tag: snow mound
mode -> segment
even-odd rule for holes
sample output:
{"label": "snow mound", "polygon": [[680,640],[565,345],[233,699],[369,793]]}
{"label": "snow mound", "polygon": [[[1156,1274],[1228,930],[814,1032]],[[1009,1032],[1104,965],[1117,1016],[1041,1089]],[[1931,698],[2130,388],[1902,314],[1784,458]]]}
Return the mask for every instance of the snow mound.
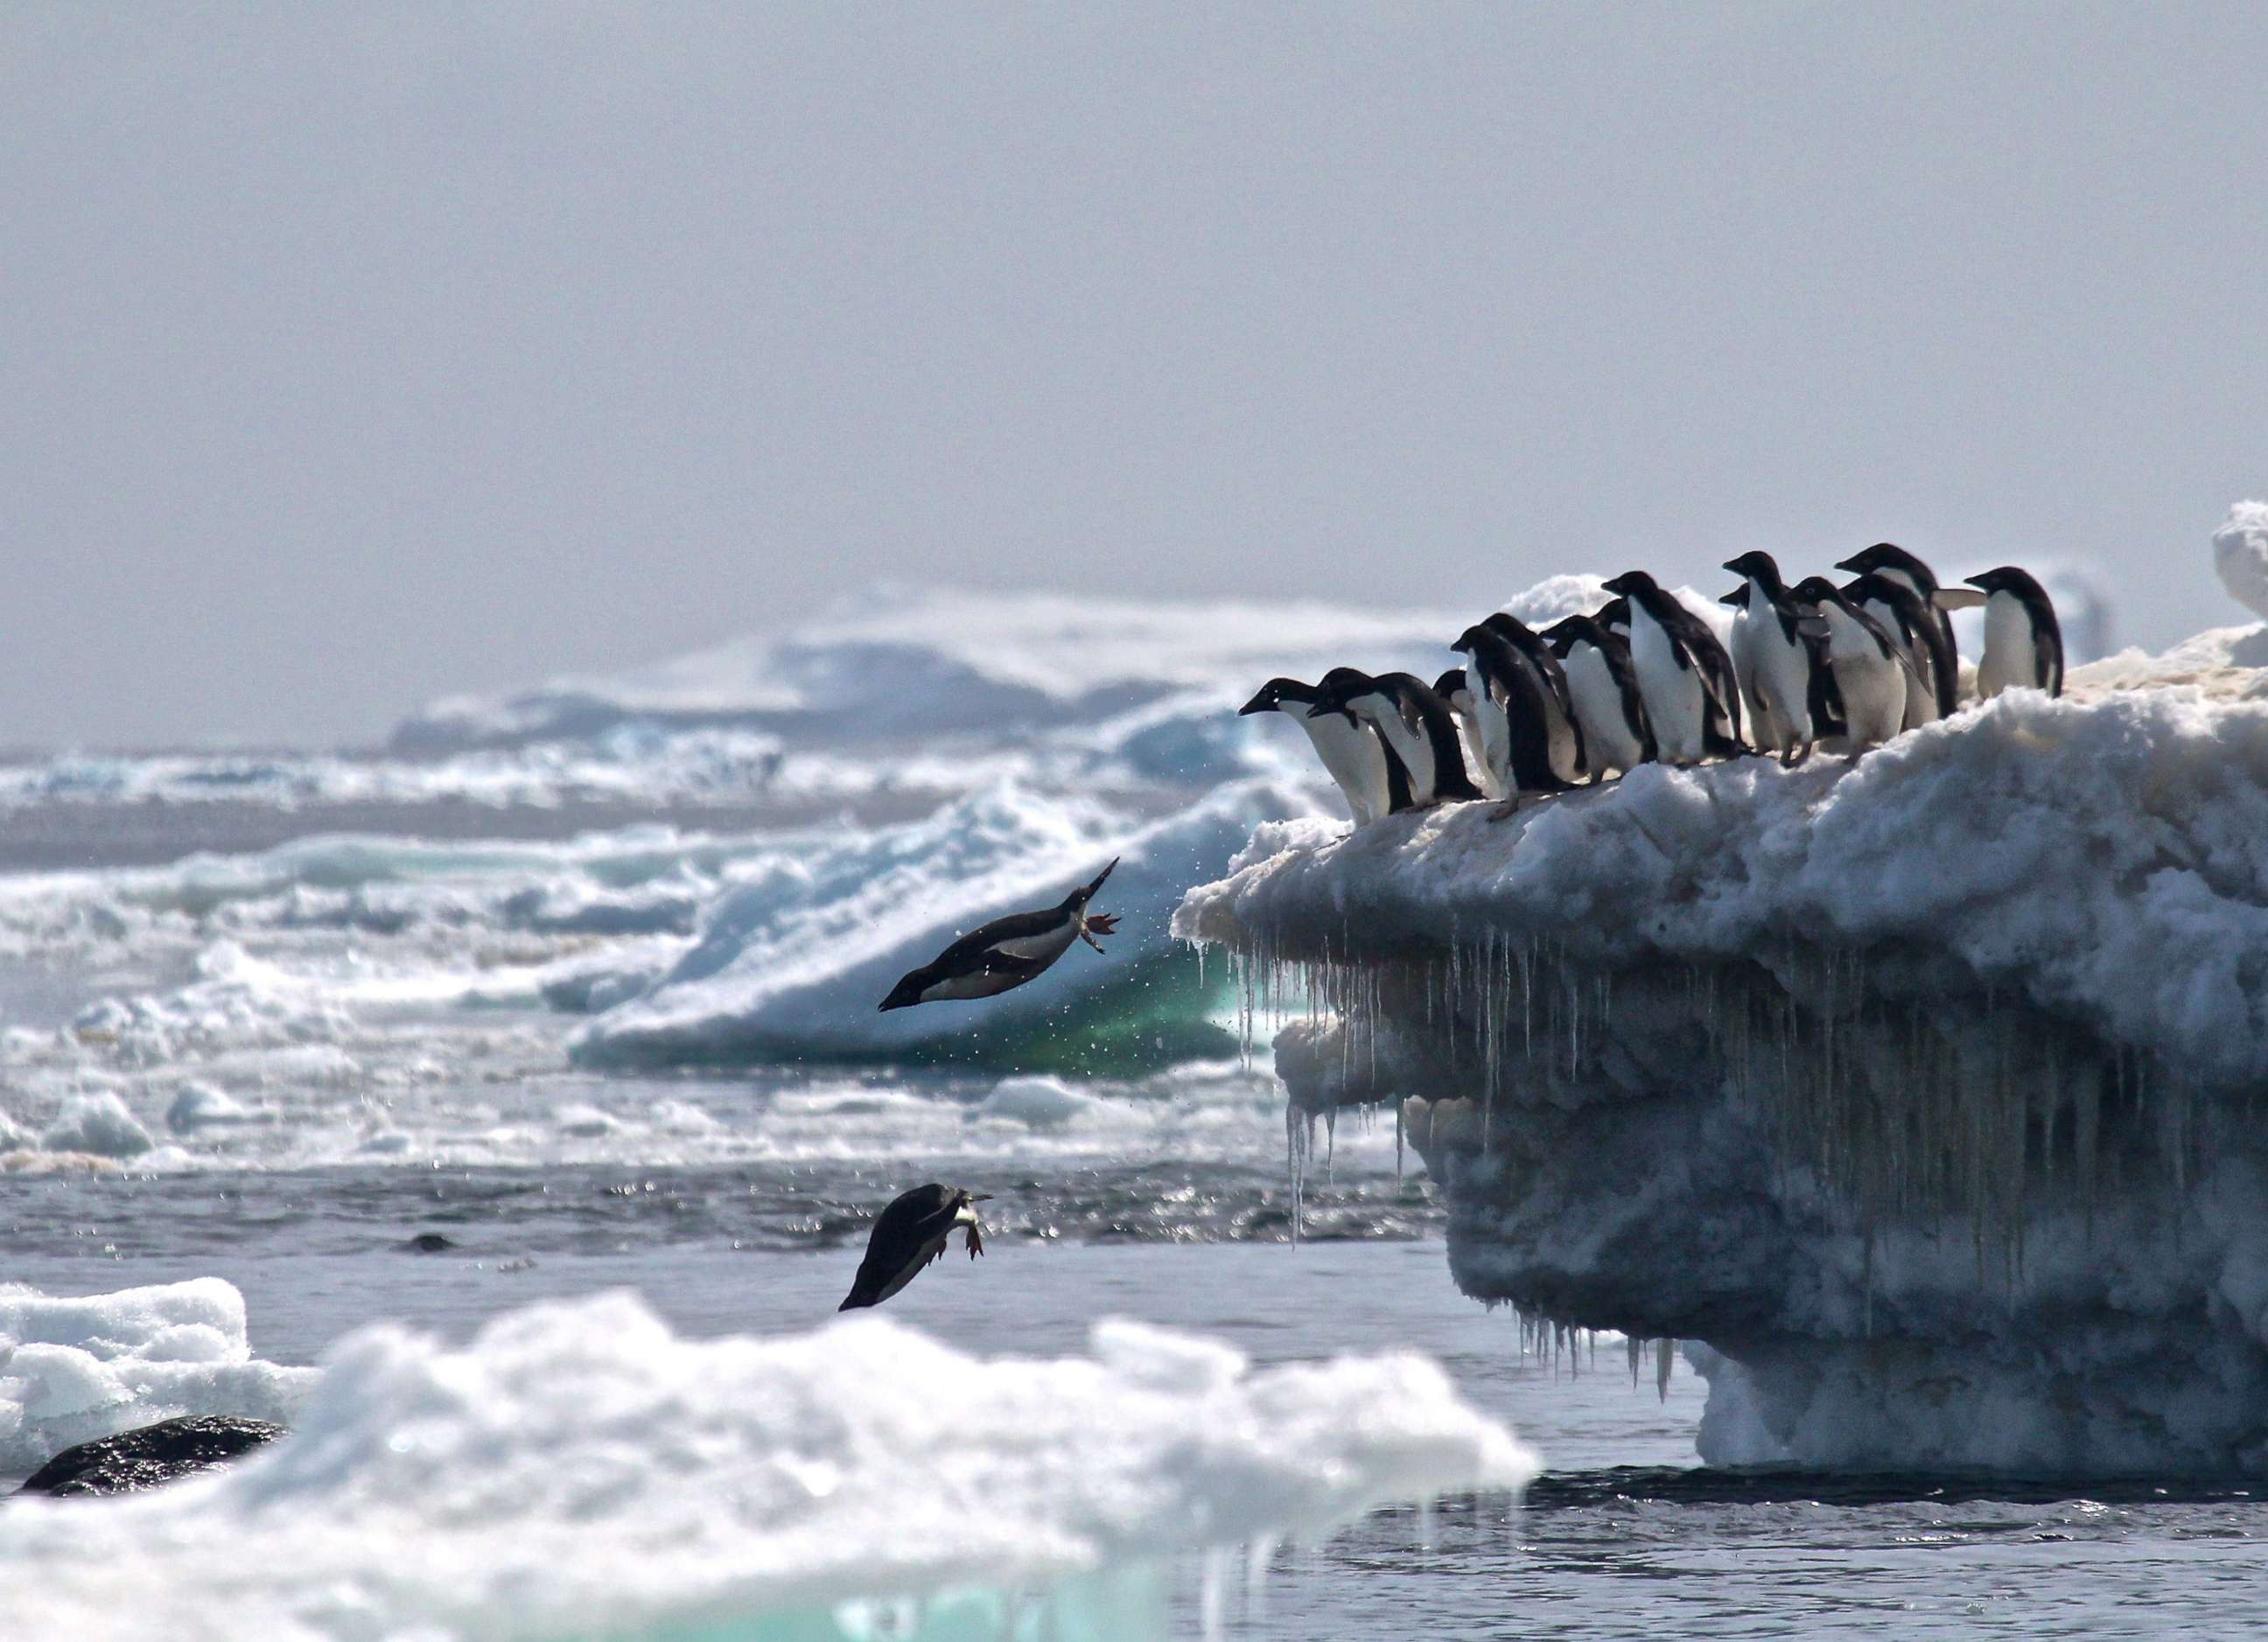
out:
{"label": "snow mound", "polygon": [[213,1277],[81,1298],[52,1298],[21,1285],[0,1285],[0,1476],[23,1476],[65,1447],[161,1420],[192,1414],[233,1415],[288,1422],[318,1371],[279,1366],[251,1357],[243,1298],[232,1285]]}
{"label": "snow mound", "polygon": [[2268,502],[2247,501],[2233,505],[2228,520],[2213,537],[2215,565],[2221,582],[2234,598],[2260,616],[2268,617]]}
{"label": "snow mound", "polygon": [[45,1149],[113,1158],[134,1157],[151,1150],[152,1138],[114,1093],[104,1092],[78,1097],[70,1101],[41,1137]]}
{"label": "snow mound", "polygon": [[1125,1323],[1098,1325],[1088,1358],[981,1359],[880,1319],[859,1318],[800,1337],[682,1341],[632,1297],[615,1295],[505,1315],[458,1351],[388,1326],[366,1329],[337,1347],[291,1438],[222,1475],[141,1498],[90,1506],[22,1502],[0,1513],[0,1575],[27,1635],[233,1637],[737,1634],[862,1636],[860,1604],[956,1591],[976,1609],[953,1635],[1007,1635],[1007,1593],[1096,1579],[1160,1623],[1141,1568],[1174,1554],[1326,1528],[1375,1506],[1461,1487],[1521,1487],[1536,1462],[1505,1429],[1462,1403],[1438,1367],[1408,1354],[1256,1369],[1232,1350]]}

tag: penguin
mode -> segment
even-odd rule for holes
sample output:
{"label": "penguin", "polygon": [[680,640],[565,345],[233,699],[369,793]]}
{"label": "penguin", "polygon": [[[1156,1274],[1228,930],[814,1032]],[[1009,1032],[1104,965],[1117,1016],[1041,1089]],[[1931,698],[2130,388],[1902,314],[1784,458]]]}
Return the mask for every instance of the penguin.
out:
{"label": "penguin", "polygon": [[1622,638],[1627,646],[1631,633],[1630,602],[1627,597],[1616,596],[1593,613],[1592,619],[1604,630]]}
{"label": "penguin", "polygon": [[1377,734],[1366,725],[1351,723],[1342,714],[1312,711],[1319,687],[1280,676],[1267,682],[1239,711],[1241,716],[1274,711],[1293,719],[1305,730],[1322,763],[1344,795],[1356,827],[1366,825],[1390,810],[1389,754]]}
{"label": "penguin", "polygon": [[1486,617],[1482,624],[1506,642],[1534,677],[1539,690],[1544,715],[1550,768],[1564,784],[1572,784],[1584,774],[1586,759],[1580,725],[1573,716],[1570,692],[1560,659],[1538,635],[1510,614],[1499,611]]}
{"label": "penguin", "polygon": [[2051,599],[2036,579],[2018,567],[2006,566],[1963,578],[1968,585],[1984,593],[1985,604],[1984,652],[1977,671],[1979,695],[1987,701],[2009,688],[2043,688],[2051,697],[2061,696],[2065,667],[2060,627]]}
{"label": "penguin", "polygon": [[850,1291],[837,1310],[873,1307],[898,1293],[923,1268],[941,1256],[954,1229],[965,1231],[965,1246],[971,1260],[983,1255],[981,1227],[974,1204],[991,1199],[990,1195],[932,1182],[912,1189],[894,1200],[877,1219]]}
{"label": "penguin", "polygon": [[1744,751],[1738,686],[1730,659],[1708,626],[1642,571],[1631,571],[1603,584],[1608,591],[1626,596],[1630,600],[1631,660],[1661,760],[1688,765],[1712,755],[1730,756]]}
{"label": "penguin", "polygon": [[[1947,664],[1928,681],[1937,696],[1939,718],[1949,716],[1957,707],[1959,696],[1958,657],[1949,612],[1956,604],[1940,601],[1940,585],[1931,567],[1914,555],[1889,542],[1879,542],[1838,563],[1836,567],[1858,576],[1878,575],[1909,586],[1933,613],[1943,643],[1942,653]],[[1955,590],[1947,590],[1961,606],[1968,603],[1968,596]]]}
{"label": "penguin", "polygon": [[1791,595],[1771,554],[1751,550],[1725,563],[1723,568],[1744,578],[1743,586],[1720,601],[1739,610],[1731,640],[1752,744],[1761,752],[1778,754],[1783,768],[1792,768],[1808,759],[1819,733],[1809,707],[1814,695],[1815,649],[1800,630],[1805,615]]}
{"label": "penguin", "polygon": [[1904,727],[1911,730],[1945,717],[1948,703],[1958,700],[1957,664],[1943,609],[1914,591],[1906,579],[1880,571],[1860,575],[1842,588],[1853,605],[1881,626],[1911,663]]}
{"label": "penguin", "polygon": [[1398,757],[1408,776],[1408,802],[1401,807],[1419,808],[1448,800],[1477,799],[1484,796],[1472,782],[1466,769],[1454,718],[1440,696],[1421,681],[1404,672],[1373,676],[1336,668],[1320,683],[1317,710],[1340,711],[1351,719],[1368,723]]}
{"label": "penguin", "polygon": [[1498,791],[1492,795],[1516,800],[1522,794],[1565,791],[1569,784],[1554,768],[1550,758],[1550,717],[1543,688],[1535,671],[1495,627],[1485,622],[1467,629],[1449,647],[1466,655],[1468,691],[1485,769]]}
{"label": "penguin", "polygon": [[1627,639],[1601,625],[1594,616],[1577,613],[1543,630],[1541,635],[1559,658],[1568,683],[1573,712],[1583,735],[1587,758],[1594,784],[1609,769],[1620,774],[1656,757],[1655,743],[1631,664]]}
{"label": "penguin", "polygon": [[1454,667],[1444,671],[1432,686],[1454,715],[1467,758],[1475,779],[1486,798],[1499,799],[1506,797],[1501,773],[1491,763],[1482,740],[1483,725],[1476,711],[1470,681],[1467,670]]}
{"label": "penguin", "polygon": [[1091,883],[1077,887],[1052,909],[1004,916],[952,942],[937,959],[902,976],[880,1005],[883,1012],[930,1002],[990,998],[1020,986],[1049,969],[1076,939],[1084,939],[1099,952],[1104,950],[1095,937],[1116,932],[1116,916],[1088,913],[1087,907],[1119,862],[1115,858]]}
{"label": "penguin", "polygon": [[1841,701],[1845,738],[1852,754],[1889,741],[1900,733],[1905,717],[1908,677],[1914,668],[1887,632],[1824,577],[1813,576],[1792,589],[1793,598],[1826,627],[1824,652]]}

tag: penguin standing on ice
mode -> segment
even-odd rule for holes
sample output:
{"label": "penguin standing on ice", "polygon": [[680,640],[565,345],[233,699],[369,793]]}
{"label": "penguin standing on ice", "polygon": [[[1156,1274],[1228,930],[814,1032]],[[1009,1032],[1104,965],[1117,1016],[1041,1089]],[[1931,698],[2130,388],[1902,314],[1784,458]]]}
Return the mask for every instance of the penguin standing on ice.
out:
{"label": "penguin standing on ice", "polygon": [[1580,725],[1573,716],[1569,686],[1559,658],[1540,636],[1508,613],[1500,611],[1489,615],[1481,624],[1506,642],[1534,679],[1543,711],[1550,768],[1563,784],[1572,784],[1583,776],[1587,762]]}
{"label": "penguin standing on ice", "polygon": [[[1950,604],[1940,602],[1940,585],[1930,566],[1918,556],[1889,542],[1879,542],[1837,563],[1836,567],[1860,577],[1874,575],[1909,587],[1929,608],[1942,638],[1943,666],[1937,666],[1933,653],[1933,670],[1936,676],[1928,680],[1936,696],[1939,718],[1949,716],[1958,705],[1958,657],[1949,613]],[[1968,597],[1955,591],[1953,597],[1965,605]],[[1917,650],[1914,659],[1918,666],[1922,658]]]}
{"label": "penguin standing on ice", "polygon": [[2064,655],[2059,623],[2048,593],[2032,576],[2017,567],[2005,566],[1963,579],[1984,595],[1985,612],[1984,652],[1977,668],[1979,696],[1988,700],[2009,688],[2041,688],[2051,696],[2060,696],[2064,674]]}
{"label": "penguin standing on ice", "polygon": [[1911,663],[1880,624],[1857,608],[1841,590],[1822,576],[1806,578],[1792,590],[1793,598],[1825,625],[1825,652],[1841,700],[1845,737],[1853,753],[1887,742],[1899,733],[1904,720]]}
{"label": "penguin standing on ice", "polygon": [[1449,707],[1456,721],[1470,771],[1485,798],[1500,799],[1506,796],[1502,773],[1492,764],[1483,741],[1483,726],[1476,711],[1470,678],[1465,668],[1445,669],[1432,687]]}
{"label": "penguin standing on ice", "polygon": [[1710,756],[1734,756],[1744,751],[1739,691],[1731,659],[1709,627],[1643,571],[1631,571],[1603,584],[1607,590],[1630,600],[1631,661],[1662,761],[1690,765]]}
{"label": "penguin standing on ice", "polygon": [[1472,782],[1466,768],[1454,717],[1442,697],[1418,679],[1403,672],[1371,676],[1348,669],[1335,669],[1320,683],[1316,710],[1337,711],[1373,727],[1409,774],[1410,807],[1426,807],[1442,801],[1481,799],[1484,796]]}
{"label": "penguin standing on ice", "polygon": [[1240,711],[1240,716],[1274,711],[1294,720],[1305,730],[1322,763],[1345,796],[1356,827],[1363,826],[1397,807],[1393,796],[1398,781],[1406,808],[1407,777],[1374,731],[1339,713],[1314,711],[1319,687],[1284,677],[1270,680]]}
{"label": "penguin standing on ice", "polygon": [[1099,952],[1103,950],[1095,936],[1116,933],[1116,916],[1090,913],[1086,909],[1118,863],[1116,858],[1092,882],[1076,888],[1052,909],[1004,916],[954,941],[937,959],[902,976],[879,1007],[885,1012],[930,1002],[990,998],[1023,985],[1050,968],[1076,939],[1084,939]]}
{"label": "penguin standing on ice", "polygon": [[1882,627],[1911,662],[1904,728],[1914,729],[1946,716],[1948,703],[1958,700],[1957,664],[1944,610],[1915,592],[1905,579],[1878,571],[1859,576],[1842,588],[1848,600]]}
{"label": "penguin standing on ice", "polygon": [[1535,671],[1494,626],[1485,622],[1465,630],[1449,647],[1467,656],[1468,697],[1474,715],[1483,762],[1494,796],[1516,800],[1521,795],[1564,791],[1569,784],[1555,769],[1550,755],[1550,718],[1544,688]]}
{"label": "penguin standing on ice", "polygon": [[898,1293],[924,1267],[942,1256],[953,1231],[963,1229],[968,1254],[972,1260],[983,1254],[981,1227],[974,1204],[990,1200],[990,1195],[932,1182],[915,1188],[895,1199],[877,1219],[851,1289],[837,1310],[873,1307]]}
{"label": "penguin standing on ice", "polygon": [[1621,774],[1655,757],[1654,740],[1633,671],[1626,638],[1603,627],[1593,615],[1579,614],[1567,617],[1540,633],[1559,658],[1567,681],[1573,713],[1582,733],[1587,761],[1594,785],[1609,769]]}
{"label": "penguin standing on ice", "polygon": [[1807,760],[1820,733],[1810,710],[1815,687],[1813,647],[1800,630],[1805,615],[1790,593],[1771,554],[1752,550],[1725,563],[1723,568],[1744,578],[1742,587],[1720,601],[1739,610],[1730,644],[1746,706],[1750,740],[1759,751],[1778,754],[1783,767],[1791,768]]}

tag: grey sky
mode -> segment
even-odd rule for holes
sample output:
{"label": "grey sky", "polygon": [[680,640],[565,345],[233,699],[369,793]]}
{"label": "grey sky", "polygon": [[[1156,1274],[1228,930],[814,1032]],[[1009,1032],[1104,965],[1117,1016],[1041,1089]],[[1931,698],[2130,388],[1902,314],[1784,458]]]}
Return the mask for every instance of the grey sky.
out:
{"label": "grey sky", "polygon": [[2154,644],[2242,615],[2213,582],[2205,539],[2231,499],[2268,490],[2267,10],[2257,5],[1203,8],[40,6],[0,12],[0,529],[13,572],[0,607],[0,743],[144,744],[212,736],[369,740],[424,697],[636,661],[795,616],[872,578],[1484,605],[1552,570],[1643,565],[1706,585],[1721,558],[1759,544],[1802,566],[1887,535],[1934,558],[2091,559],[2118,585],[2121,637]]}

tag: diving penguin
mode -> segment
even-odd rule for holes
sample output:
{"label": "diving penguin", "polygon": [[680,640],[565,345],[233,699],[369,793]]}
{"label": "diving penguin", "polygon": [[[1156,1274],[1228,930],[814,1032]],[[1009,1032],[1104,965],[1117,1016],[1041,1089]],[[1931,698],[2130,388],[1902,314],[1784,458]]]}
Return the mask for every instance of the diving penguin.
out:
{"label": "diving penguin", "polygon": [[1859,610],[1842,591],[1822,576],[1808,577],[1790,591],[1793,599],[1826,626],[1825,654],[1841,699],[1845,736],[1852,754],[1885,743],[1898,734],[1904,724],[1911,662],[1877,622]]}
{"label": "diving penguin", "polygon": [[1631,665],[1627,638],[1602,626],[1594,616],[1579,613],[1564,619],[1539,634],[1559,658],[1568,685],[1573,714],[1582,732],[1587,761],[1594,784],[1609,770],[1621,774],[1655,757],[1654,740]]}
{"label": "diving penguin", "polygon": [[1943,640],[1943,654],[1948,665],[1936,671],[1937,675],[1929,681],[1938,699],[1938,718],[1948,717],[1958,705],[1958,671],[1957,652],[1949,612],[1952,607],[1965,607],[1974,597],[1959,590],[1943,590],[1930,566],[1918,556],[1891,543],[1881,541],[1837,563],[1836,568],[1850,571],[1855,576],[1876,575],[1908,586],[1932,609]]}
{"label": "diving penguin", "polygon": [[974,1204],[990,1199],[990,1195],[932,1182],[912,1189],[894,1200],[877,1219],[850,1291],[837,1310],[876,1306],[902,1290],[922,1269],[942,1255],[952,1232],[965,1229],[965,1245],[971,1260],[983,1253],[981,1228]]}
{"label": "diving penguin", "polygon": [[1800,630],[1805,615],[1790,594],[1771,554],[1752,550],[1725,563],[1723,568],[1744,578],[1742,588],[1719,600],[1738,610],[1730,645],[1748,714],[1749,737],[1758,751],[1778,754],[1783,767],[1792,768],[1806,760],[1821,732],[1809,709],[1813,693],[1813,647]]}
{"label": "diving penguin", "polygon": [[1409,807],[1423,808],[1442,801],[1483,798],[1467,771],[1454,717],[1440,696],[1411,674],[1396,672],[1373,677],[1351,669],[1335,669],[1321,682],[1315,711],[1336,711],[1372,726],[1400,761],[1409,777]]}
{"label": "diving penguin", "polygon": [[1988,700],[2009,688],[2042,688],[2051,696],[2060,696],[2065,669],[2059,622],[2048,594],[2036,579],[2019,567],[2005,566],[1963,579],[1984,593],[1985,600],[1984,653],[1977,666],[1979,696]]}
{"label": "diving penguin", "polygon": [[1393,791],[1397,777],[1406,797],[1406,777],[1373,730],[1339,713],[1314,711],[1319,687],[1284,677],[1270,680],[1239,711],[1241,716],[1274,711],[1293,719],[1305,730],[1322,763],[1345,796],[1356,827],[1363,826],[1394,809]]}
{"label": "diving penguin", "polygon": [[1603,584],[1607,591],[1626,596],[1630,602],[1631,660],[1662,761],[1690,765],[1710,756],[1734,756],[1744,751],[1739,691],[1731,659],[1709,627],[1644,571],[1631,571]]}
{"label": "diving penguin", "polygon": [[1004,916],[952,942],[937,959],[902,976],[879,1007],[885,1012],[929,1002],[990,998],[1032,981],[1050,968],[1076,939],[1085,939],[1099,952],[1103,950],[1095,936],[1116,933],[1116,916],[1089,913],[1086,909],[1119,862],[1115,858],[1091,883],[1075,888],[1053,909]]}

